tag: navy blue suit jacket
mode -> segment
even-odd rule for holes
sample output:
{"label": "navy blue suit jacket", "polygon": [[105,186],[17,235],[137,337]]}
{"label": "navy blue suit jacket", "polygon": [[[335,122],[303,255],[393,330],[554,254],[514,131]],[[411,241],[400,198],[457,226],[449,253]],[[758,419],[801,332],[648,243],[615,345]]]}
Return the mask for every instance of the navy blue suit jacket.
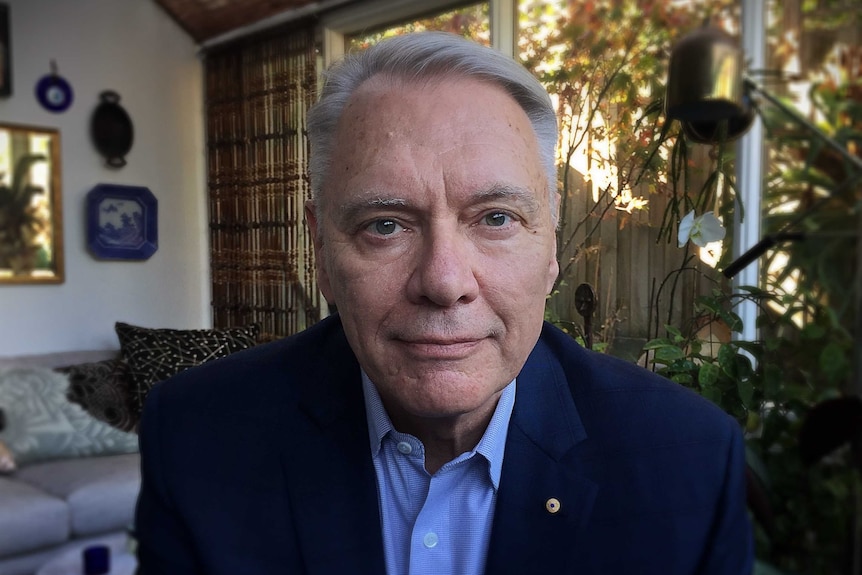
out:
{"label": "navy blue suit jacket", "polygon": [[[153,388],[146,404],[141,429],[143,479],[136,520],[141,575],[385,574],[375,475],[371,459],[359,368],[336,316],[290,338],[254,348],[185,372]],[[747,575],[751,571],[752,537],[745,504],[743,443],[739,426],[714,405],[676,384],[623,361],[585,350],[548,324],[518,378],[517,396],[510,424],[487,561],[487,574]],[[545,502],[552,497],[560,500],[560,512],[548,513]]]}

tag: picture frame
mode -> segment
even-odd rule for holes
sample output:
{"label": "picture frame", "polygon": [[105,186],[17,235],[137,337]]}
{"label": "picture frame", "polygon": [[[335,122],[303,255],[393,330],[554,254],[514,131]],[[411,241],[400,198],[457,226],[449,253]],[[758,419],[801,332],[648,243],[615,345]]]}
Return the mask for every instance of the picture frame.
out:
{"label": "picture frame", "polygon": [[147,187],[107,184],[98,184],[88,192],[86,200],[87,204],[87,247],[95,258],[109,260],[147,260],[158,250],[158,224],[157,219],[158,203],[154,194]]}
{"label": "picture frame", "polygon": [[0,97],[9,97],[12,93],[12,77],[11,66],[12,62],[11,53],[11,39],[9,27],[10,22],[9,11],[9,7],[7,3],[0,3]]}
{"label": "picture frame", "polygon": [[61,144],[59,131],[55,128],[0,123],[0,284],[61,284],[64,278],[62,192],[61,187]]}

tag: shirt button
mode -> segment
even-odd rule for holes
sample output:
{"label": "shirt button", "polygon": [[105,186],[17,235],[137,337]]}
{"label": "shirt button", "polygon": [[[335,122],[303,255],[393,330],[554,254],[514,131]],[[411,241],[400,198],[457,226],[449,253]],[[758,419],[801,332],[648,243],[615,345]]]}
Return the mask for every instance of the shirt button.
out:
{"label": "shirt button", "polygon": [[426,548],[432,548],[436,546],[439,540],[437,534],[433,532],[430,532],[425,535],[423,539],[423,543]]}
{"label": "shirt button", "polygon": [[397,448],[399,452],[405,455],[411,454],[413,449],[409,442],[402,441],[397,444]]}

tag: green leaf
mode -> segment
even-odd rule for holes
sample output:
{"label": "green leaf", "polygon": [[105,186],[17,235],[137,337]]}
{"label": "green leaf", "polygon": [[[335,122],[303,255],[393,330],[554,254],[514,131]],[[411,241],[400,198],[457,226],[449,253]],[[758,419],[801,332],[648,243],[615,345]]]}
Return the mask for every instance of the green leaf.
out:
{"label": "green leaf", "polygon": [[643,347],[643,350],[646,351],[653,350],[669,346],[676,347],[666,338],[659,338],[648,341]]}
{"label": "green leaf", "polygon": [[686,358],[674,363],[674,367],[678,372],[682,372],[695,373],[699,369],[699,365],[690,359]]}
{"label": "green leaf", "polygon": [[732,331],[737,332],[741,332],[743,327],[743,323],[739,315],[731,311],[722,310],[719,315]]}
{"label": "green leaf", "polygon": [[737,291],[744,292],[761,297],[769,296],[769,292],[755,286],[744,285],[736,287]]}
{"label": "green leaf", "polygon": [[689,385],[693,383],[693,377],[688,373],[677,373],[672,375],[670,379],[675,382],[682,385]]}
{"label": "green leaf", "polygon": [[682,334],[680,330],[674,326],[667,324],[665,326],[666,331],[667,331],[672,335],[676,337],[682,337]]}
{"label": "green leaf", "polygon": [[713,363],[705,363],[700,366],[698,374],[698,383],[703,386],[710,386],[715,384],[719,378],[721,370],[717,364]]}
{"label": "green leaf", "polygon": [[735,373],[737,350],[733,344],[726,343],[721,345],[717,357],[718,363],[727,374],[733,377]]}
{"label": "green leaf", "polygon": [[720,307],[714,299],[704,296],[699,296],[696,301],[696,308],[700,311],[707,311],[714,314],[718,314],[720,311]]}
{"label": "green leaf", "polygon": [[667,364],[685,357],[684,351],[675,346],[667,346],[656,349],[655,356],[655,360]]}

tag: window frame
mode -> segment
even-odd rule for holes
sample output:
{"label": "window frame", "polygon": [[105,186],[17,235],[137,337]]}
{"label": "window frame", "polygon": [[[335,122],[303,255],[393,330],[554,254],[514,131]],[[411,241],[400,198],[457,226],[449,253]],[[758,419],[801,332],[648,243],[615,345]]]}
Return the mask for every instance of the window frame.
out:
{"label": "window frame", "polygon": [[[430,14],[477,3],[470,0],[372,0],[336,10],[322,17],[319,32],[320,36],[321,56],[318,62],[320,72],[345,54],[346,47],[346,37],[363,31],[401,23],[421,18]],[[516,56],[517,40],[517,0],[486,0],[489,5],[491,39],[492,47],[511,57]]]}

